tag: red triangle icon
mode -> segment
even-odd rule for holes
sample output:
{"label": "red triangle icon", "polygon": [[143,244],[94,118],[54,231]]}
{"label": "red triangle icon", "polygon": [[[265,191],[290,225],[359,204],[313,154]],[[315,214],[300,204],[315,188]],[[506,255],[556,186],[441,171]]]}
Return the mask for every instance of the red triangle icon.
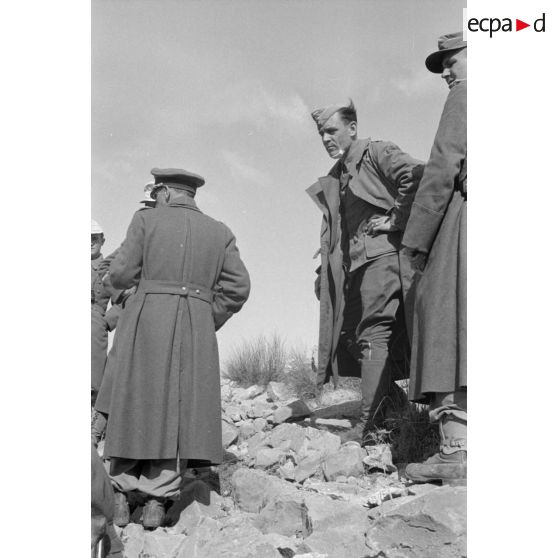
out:
{"label": "red triangle icon", "polygon": [[516,31],[519,31],[528,27],[530,27],[530,24],[523,22],[522,20],[516,19]]}

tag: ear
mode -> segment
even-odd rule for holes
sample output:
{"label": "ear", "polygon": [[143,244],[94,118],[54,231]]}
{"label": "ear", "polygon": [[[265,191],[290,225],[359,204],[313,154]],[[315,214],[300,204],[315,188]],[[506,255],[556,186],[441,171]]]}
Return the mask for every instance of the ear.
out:
{"label": "ear", "polygon": [[349,124],[349,134],[351,138],[356,138],[357,134],[357,122],[354,121]]}

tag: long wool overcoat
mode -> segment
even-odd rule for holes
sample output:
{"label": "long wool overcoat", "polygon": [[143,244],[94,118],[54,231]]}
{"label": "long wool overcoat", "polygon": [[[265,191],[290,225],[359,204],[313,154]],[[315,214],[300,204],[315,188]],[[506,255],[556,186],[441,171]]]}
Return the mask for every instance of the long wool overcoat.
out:
{"label": "long wool overcoat", "polygon": [[[320,237],[320,248],[321,264],[318,270],[320,289],[320,319],[317,381],[320,386],[331,377],[337,386],[339,370],[337,351],[341,329],[343,324],[344,299],[343,292],[345,277],[341,247],[340,202],[339,190],[340,186],[341,160],[330,169],[328,176],[322,177],[306,191],[323,213]],[[393,214],[393,220],[400,230],[404,230],[414,195],[422,174],[424,164],[406,153],[390,141],[357,140],[351,148],[354,152],[347,170],[350,176],[348,186],[354,194],[366,202],[383,210],[388,214]],[[412,277],[408,262],[400,253],[400,272],[403,294],[408,290]],[[387,243],[382,243],[378,253],[374,248],[374,240],[365,238],[365,245],[369,239],[372,250],[366,250],[370,259],[381,256],[381,250],[386,250]],[[389,233],[390,249],[400,249],[401,232]],[[358,367],[348,374],[358,375]]]}
{"label": "long wool overcoat", "polygon": [[453,392],[467,385],[466,368],[466,225],[467,159],[467,82],[461,82],[452,88],[446,102],[429,160],[415,198],[403,240],[403,244],[412,250],[428,254],[428,259],[422,277],[417,274],[416,297],[412,335],[411,371],[409,393],[410,398],[417,401],[427,401],[432,393]]}
{"label": "long wool overcoat", "polygon": [[195,459],[218,464],[222,460],[220,377],[216,332],[247,300],[250,287],[249,276],[239,254],[233,234],[226,226],[201,213],[192,198],[183,195],[180,200],[165,207],[138,212],[134,215],[125,240],[110,268],[110,278],[113,285],[123,289],[138,284],[137,292],[125,307],[119,322],[117,365],[113,380],[105,452],[106,456],[135,459]]}

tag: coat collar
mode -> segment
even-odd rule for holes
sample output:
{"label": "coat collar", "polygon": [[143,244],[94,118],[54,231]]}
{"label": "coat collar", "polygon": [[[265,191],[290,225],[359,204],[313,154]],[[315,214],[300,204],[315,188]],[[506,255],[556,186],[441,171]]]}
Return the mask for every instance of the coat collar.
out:
{"label": "coat collar", "polygon": [[201,212],[196,203],[194,199],[188,196],[183,196],[170,203],[169,203],[167,207],[182,207],[196,211]]}
{"label": "coat collar", "polygon": [[337,161],[330,170],[326,176],[320,177],[316,183],[309,187],[306,191],[320,208],[325,215],[328,211],[338,207],[339,203],[339,180],[343,163],[352,177],[356,176],[361,161],[370,142],[370,138],[356,140],[345,158]]}
{"label": "coat collar", "polygon": [[345,165],[351,176],[355,176],[358,170],[360,163],[369,144],[370,140],[369,138],[365,139],[358,139],[352,144],[350,149],[346,157],[342,161]]}

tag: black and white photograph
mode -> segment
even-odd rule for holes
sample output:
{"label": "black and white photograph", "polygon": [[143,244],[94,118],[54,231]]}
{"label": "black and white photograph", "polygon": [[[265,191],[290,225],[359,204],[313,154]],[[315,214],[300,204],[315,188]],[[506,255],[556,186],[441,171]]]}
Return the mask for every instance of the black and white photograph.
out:
{"label": "black and white photograph", "polygon": [[262,1],[142,1],[96,0],[92,2],[91,82],[91,380],[92,556],[360,558],[386,556],[465,556],[467,475],[466,270],[467,144],[467,41],[463,34],[463,1]]}
{"label": "black and white photograph", "polygon": [[[468,420],[467,405],[468,263],[474,258],[471,302],[475,323],[484,322],[495,337],[473,331],[473,398],[485,396],[471,414],[476,472],[470,484],[488,510],[506,503],[494,491],[514,492],[515,475],[526,475],[527,448],[545,449],[514,432],[505,419],[529,412],[504,392],[508,383],[527,391],[526,378],[542,368],[531,361],[517,373],[508,367],[515,346],[531,341],[550,346],[550,330],[514,312],[513,303],[525,310],[537,288],[513,299],[504,289],[531,276],[524,246],[541,240],[518,231],[549,225],[548,205],[537,201],[521,214],[520,187],[494,173],[499,165],[507,177],[514,158],[534,150],[523,146],[502,156],[496,144],[506,145],[514,128],[490,127],[510,74],[498,72],[499,57],[512,41],[545,41],[553,20],[544,2],[522,13],[500,1],[483,13],[463,0],[92,0],[90,4],[90,96],[83,104],[90,114],[90,190],[80,185],[91,220],[91,477],[91,558],[458,558],[468,556]],[[467,41],[477,41],[476,59],[492,68],[474,85],[486,111],[474,137],[493,140],[494,154],[472,147],[475,191],[471,259],[467,252]],[[540,52],[514,49],[517,68],[538,68]],[[540,117],[548,93],[532,89],[526,105]],[[86,539],[82,536],[59,555],[86,556]],[[79,479],[72,491],[88,494],[87,471],[77,466]],[[66,247],[62,242],[52,264],[62,266]],[[485,386],[500,376],[495,397]],[[69,280],[69,269],[60,268],[62,289]],[[88,338],[78,350],[86,363]],[[71,395],[87,413],[80,391]],[[74,437],[87,441],[80,423]],[[56,184],[65,178],[62,158]],[[536,392],[546,389],[542,371]],[[518,130],[518,143],[530,141]],[[514,476],[501,482],[499,471]]]}

